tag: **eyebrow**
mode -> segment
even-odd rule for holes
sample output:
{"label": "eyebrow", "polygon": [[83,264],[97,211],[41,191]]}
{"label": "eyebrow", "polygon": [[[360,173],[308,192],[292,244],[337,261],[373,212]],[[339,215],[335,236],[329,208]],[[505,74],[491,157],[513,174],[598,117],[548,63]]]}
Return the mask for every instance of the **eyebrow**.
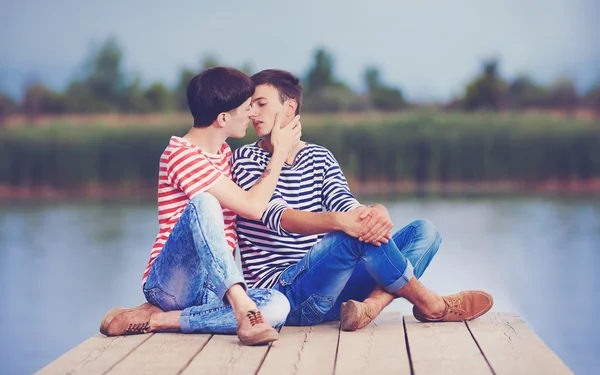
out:
{"label": "eyebrow", "polygon": [[266,98],[264,97],[258,97],[260,98],[253,99],[252,102],[255,102],[262,99],[266,100]]}

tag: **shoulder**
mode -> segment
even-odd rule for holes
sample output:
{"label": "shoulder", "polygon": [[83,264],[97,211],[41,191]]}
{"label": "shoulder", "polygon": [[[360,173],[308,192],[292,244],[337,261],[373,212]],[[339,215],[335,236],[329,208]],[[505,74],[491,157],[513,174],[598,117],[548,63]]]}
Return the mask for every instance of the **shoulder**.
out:
{"label": "shoulder", "polygon": [[311,143],[307,143],[304,150],[305,154],[310,156],[313,159],[325,159],[330,162],[336,162],[334,157],[330,150],[323,146]]}
{"label": "shoulder", "polygon": [[188,143],[179,141],[176,137],[172,137],[171,141],[165,150],[164,154],[167,158],[169,162],[177,161],[192,158],[203,158],[204,155],[197,149]]}
{"label": "shoulder", "polygon": [[266,158],[267,153],[258,146],[257,141],[240,147],[236,149],[233,153],[233,162],[257,162]]}

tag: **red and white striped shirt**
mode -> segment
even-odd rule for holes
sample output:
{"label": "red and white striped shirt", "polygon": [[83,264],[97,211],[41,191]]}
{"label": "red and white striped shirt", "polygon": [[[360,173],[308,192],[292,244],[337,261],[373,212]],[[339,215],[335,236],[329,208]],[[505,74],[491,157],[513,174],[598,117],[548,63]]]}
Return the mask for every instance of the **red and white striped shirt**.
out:
{"label": "red and white striped shirt", "polygon": [[[210,154],[203,151],[181,137],[172,136],[169,144],[161,156],[159,168],[158,191],[158,210],[159,232],[152,248],[149,261],[143,275],[142,285],[145,283],[153,262],[159,254],[178,220],[182,214],[191,198],[197,194],[208,191],[217,181],[221,175],[231,179],[231,161],[232,153],[228,144],[224,142],[217,154]],[[223,212],[226,238],[233,255],[237,245],[236,222],[236,213],[224,207]]]}

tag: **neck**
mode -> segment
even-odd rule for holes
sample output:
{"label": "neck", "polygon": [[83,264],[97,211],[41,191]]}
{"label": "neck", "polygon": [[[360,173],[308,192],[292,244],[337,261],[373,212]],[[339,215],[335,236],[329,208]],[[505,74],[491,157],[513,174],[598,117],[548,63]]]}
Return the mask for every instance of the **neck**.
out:
{"label": "neck", "polygon": [[194,145],[207,153],[216,154],[219,150],[222,145],[225,141],[227,137],[220,131],[213,126],[210,126],[201,128],[192,127],[188,132],[183,138]]}
{"label": "neck", "polygon": [[[290,164],[290,165],[294,163],[296,156],[300,150],[305,146],[305,142],[299,141],[292,149],[288,154],[286,159],[286,163]],[[259,146],[266,150],[272,155],[274,151],[274,148],[271,142],[271,138],[270,134],[263,137],[261,141],[259,142]]]}

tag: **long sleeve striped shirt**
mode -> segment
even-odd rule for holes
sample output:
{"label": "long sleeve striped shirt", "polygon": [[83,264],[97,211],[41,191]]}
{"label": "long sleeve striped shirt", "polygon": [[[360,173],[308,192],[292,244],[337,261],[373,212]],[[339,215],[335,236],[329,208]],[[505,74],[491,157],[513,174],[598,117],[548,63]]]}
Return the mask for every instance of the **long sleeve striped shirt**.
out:
{"label": "long sleeve striped shirt", "polygon": [[[298,153],[293,165],[284,164],[276,189],[260,221],[246,219],[238,215],[237,222],[238,239],[244,276],[249,287],[271,288],[278,280],[279,276],[286,268],[295,264],[322,238],[324,234],[312,235],[303,235],[290,233],[281,226],[281,218],[285,209],[292,209],[315,212],[329,211],[334,212],[347,212],[361,206],[351,192],[345,177],[332,153],[322,146],[308,143]],[[262,174],[271,158],[271,154],[258,146],[258,141],[237,149],[234,153],[232,163],[232,176],[234,181],[245,190],[250,189]]]}

